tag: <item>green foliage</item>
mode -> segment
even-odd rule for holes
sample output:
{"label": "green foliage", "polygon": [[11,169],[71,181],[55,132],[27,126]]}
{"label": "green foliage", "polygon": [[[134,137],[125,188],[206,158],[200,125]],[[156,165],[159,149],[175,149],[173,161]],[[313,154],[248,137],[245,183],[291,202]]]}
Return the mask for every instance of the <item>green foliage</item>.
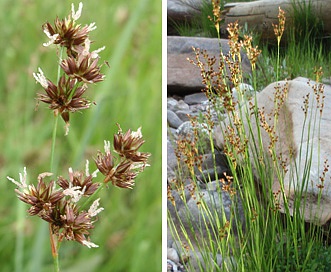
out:
{"label": "green foliage", "polygon": [[323,33],[324,27],[323,22],[315,13],[312,7],[312,1],[292,0],[293,18],[292,24],[290,30],[290,38],[296,42],[302,44],[306,47],[311,43],[315,43],[317,44],[321,43],[323,37]]}
{"label": "green foliage", "polygon": [[[61,271],[86,271],[86,267],[91,271],[141,271],[148,270],[159,271],[161,266],[161,65],[161,3],[149,0],[111,1],[88,2],[84,3],[82,16],[79,20],[83,24],[96,21],[97,29],[90,34],[95,41],[91,46],[94,50],[104,45],[107,49],[100,53],[101,59],[109,62],[110,68],[105,65],[101,69],[106,75],[106,80],[90,89],[87,96],[97,104],[85,112],[72,114],[69,136],[64,136],[64,123],[59,119],[58,136],[55,159],[59,166],[54,175],[66,175],[69,167],[76,169],[83,169],[86,159],[92,160],[98,150],[103,150],[103,140],[111,140],[117,130],[116,123],[120,123],[123,130],[131,129],[136,130],[140,125],[146,142],[143,151],[152,153],[149,167],[138,179],[135,189],[128,192],[111,187],[102,192],[101,205],[106,209],[100,216],[92,235],[93,242],[99,245],[99,249],[88,249],[75,242],[64,242],[60,250]],[[42,90],[35,82],[31,72],[36,72],[38,67],[42,67],[51,79],[56,79],[57,68],[51,66],[57,61],[49,49],[41,45],[48,40],[40,26],[49,19],[50,23],[57,15],[61,18],[66,17],[71,7],[69,2],[63,3],[56,1],[32,2],[3,0],[0,5],[4,12],[0,16],[2,38],[0,44],[2,59],[0,66],[0,144],[2,151],[0,155],[1,174],[0,193],[0,229],[1,271],[49,271],[53,268],[47,226],[35,218],[28,217],[25,212],[27,206],[19,202],[14,192],[14,187],[5,176],[17,177],[26,165],[29,182],[35,182],[38,174],[49,170],[49,156],[53,119],[53,115],[44,105],[40,105],[38,111],[34,111],[36,93]],[[80,1],[74,1],[76,8]]]}
{"label": "green foliage", "polygon": [[194,36],[213,37],[217,37],[217,33],[213,24],[208,17],[213,15],[212,8],[213,10],[211,3],[208,1],[204,1],[200,10],[197,10],[195,14],[187,18],[185,17],[182,22],[174,22],[176,21],[171,22],[172,27],[176,30],[180,36]]}
{"label": "green foliage", "polygon": [[[300,245],[297,249],[292,245],[289,249],[288,255],[285,259],[283,255],[279,254],[277,263],[276,263],[274,271],[276,272],[289,271],[301,271],[310,272],[317,271],[326,272],[330,270],[331,254],[331,247],[326,246],[323,244],[318,242],[306,247]],[[298,259],[299,263],[297,261],[296,255],[298,255]]]}

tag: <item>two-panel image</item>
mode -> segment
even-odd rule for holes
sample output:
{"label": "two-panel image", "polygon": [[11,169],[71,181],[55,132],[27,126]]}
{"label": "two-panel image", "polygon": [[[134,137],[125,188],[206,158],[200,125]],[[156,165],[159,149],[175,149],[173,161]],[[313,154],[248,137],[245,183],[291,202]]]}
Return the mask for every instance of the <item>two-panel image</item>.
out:
{"label": "two-panel image", "polygon": [[165,271],[169,272],[240,271],[331,271],[331,176],[330,172],[331,150],[329,136],[331,129],[331,42],[330,1],[292,0],[227,1],[223,0],[178,0],[156,1],[149,0],[109,1],[14,1],[3,0],[1,19],[2,48],[0,107],[0,179],[0,260],[0,272],[88,272]]}

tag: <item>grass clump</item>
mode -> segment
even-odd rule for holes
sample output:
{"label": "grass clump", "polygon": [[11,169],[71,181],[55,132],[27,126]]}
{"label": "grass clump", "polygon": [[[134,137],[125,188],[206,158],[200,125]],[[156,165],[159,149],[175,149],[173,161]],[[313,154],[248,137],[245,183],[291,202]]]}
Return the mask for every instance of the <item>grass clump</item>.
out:
{"label": "grass clump", "polygon": [[[209,133],[210,141],[210,149],[214,159],[215,179],[207,174],[201,182],[196,177],[203,166],[202,156],[197,147],[198,139],[177,141],[177,155],[180,166],[178,172],[182,172],[184,167],[188,169],[187,176],[180,176],[177,180],[169,181],[168,196],[170,209],[175,209],[168,217],[170,230],[187,258],[185,264],[187,271],[311,271],[315,269],[329,269],[327,253],[319,260],[320,252],[331,251],[326,238],[329,230],[323,230],[315,224],[307,224],[302,212],[302,206],[306,201],[307,184],[310,182],[313,169],[312,154],[319,151],[319,144],[314,145],[310,139],[318,136],[323,108],[323,85],[317,83],[308,85],[314,92],[313,100],[315,104],[310,103],[309,96],[302,99],[302,104],[304,123],[301,140],[298,151],[289,143],[286,150],[278,149],[289,137],[279,138],[283,125],[285,134],[290,133],[291,127],[283,108],[290,85],[285,81],[274,85],[273,106],[271,112],[259,107],[256,92],[250,100],[240,88],[243,78],[241,67],[241,50],[245,51],[251,63],[252,71],[251,81],[256,91],[259,83],[256,64],[262,52],[258,47],[253,46],[250,36],[244,36],[243,40],[239,40],[239,28],[236,23],[228,26],[230,51],[225,55],[221,50],[218,70],[213,69],[216,58],[208,56],[208,52],[195,49],[196,59],[190,62],[200,67],[206,95],[215,109],[223,109],[226,114],[216,111],[220,120],[227,119],[216,125],[208,111],[202,124]],[[216,158],[217,150],[213,141],[215,132],[222,140],[222,151],[227,159],[228,173],[219,174],[216,170],[217,165]],[[279,8],[279,24],[274,26],[279,48],[285,24],[285,15]],[[275,79],[281,78],[280,50],[277,51]],[[319,175],[321,181],[328,171],[328,162],[324,160],[324,169]],[[287,196],[286,191],[293,189],[292,185],[296,187],[293,201]],[[290,173],[292,177],[290,188],[285,187],[285,177]],[[297,156],[305,163],[295,164],[291,163]],[[319,68],[315,73],[317,82],[322,77]],[[322,189],[317,195],[317,208],[321,200]],[[234,87],[239,95],[236,101],[233,97]],[[217,1],[213,1],[214,10],[218,10]],[[178,203],[182,203],[181,209],[176,212]],[[308,142],[302,140],[308,134]],[[191,212],[198,211],[194,218]],[[183,179],[187,180],[185,190]],[[309,150],[304,154],[303,149]]]}

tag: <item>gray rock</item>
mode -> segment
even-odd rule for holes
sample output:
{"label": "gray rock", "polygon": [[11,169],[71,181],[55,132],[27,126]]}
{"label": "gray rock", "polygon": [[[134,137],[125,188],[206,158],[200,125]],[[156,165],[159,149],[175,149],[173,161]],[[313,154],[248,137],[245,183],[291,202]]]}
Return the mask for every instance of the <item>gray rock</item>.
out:
{"label": "gray rock", "polygon": [[178,110],[180,111],[176,111],[177,116],[184,122],[189,121],[190,119],[189,115],[190,116],[193,116],[197,114],[192,114],[192,111],[190,110]]}
{"label": "gray rock", "polygon": [[185,96],[184,101],[186,103],[189,105],[200,104],[207,100],[209,100],[208,99],[205,94],[206,93],[200,92],[198,93],[190,94]]}
{"label": "gray rock", "polygon": [[175,111],[176,107],[176,106],[178,103],[178,101],[172,97],[168,97],[167,100],[167,110]]}
{"label": "gray rock", "polygon": [[176,157],[174,149],[173,144],[170,140],[167,140],[167,164],[171,169],[175,169],[177,166],[177,157]]}
{"label": "gray rock", "polygon": [[[167,3],[167,16],[172,19],[174,20],[179,19],[183,19],[183,17],[189,17],[195,14],[200,12],[201,8],[206,1],[204,0],[168,0]],[[210,3],[210,0],[206,0],[209,1]]]}
{"label": "gray rock", "polygon": [[175,107],[176,112],[178,110],[189,110],[189,105],[182,100],[179,100],[176,106]]}
{"label": "gray rock", "polygon": [[173,111],[169,110],[167,110],[167,119],[169,126],[173,128],[177,128],[180,127],[180,126],[183,122]]}
{"label": "gray rock", "polygon": [[176,263],[179,263],[179,256],[177,252],[174,248],[167,248],[167,258],[171,260]]}
{"label": "gray rock", "polygon": [[198,141],[199,142],[195,143],[198,148],[200,154],[202,154],[202,152],[207,153],[210,151],[210,143],[209,132],[206,128],[206,124],[200,123],[197,124],[197,128],[193,127],[190,121],[186,121],[179,126],[176,132],[177,135],[180,135],[190,141],[194,141],[194,130],[198,128]]}

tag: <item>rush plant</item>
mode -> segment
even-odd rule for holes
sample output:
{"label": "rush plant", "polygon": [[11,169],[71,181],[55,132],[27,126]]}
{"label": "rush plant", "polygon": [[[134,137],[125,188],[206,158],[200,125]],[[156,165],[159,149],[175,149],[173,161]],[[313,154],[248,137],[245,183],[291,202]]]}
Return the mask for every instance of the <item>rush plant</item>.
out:
{"label": "rush plant", "polygon": [[[288,90],[288,82],[279,83],[274,91],[273,110],[270,114],[258,105],[256,93],[250,98],[240,86],[244,79],[241,67],[242,53],[245,52],[251,63],[253,84],[256,90],[256,63],[262,52],[257,46],[253,46],[251,37],[245,35],[243,40],[239,40],[239,26],[235,23],[228,26],[230,51],[226,54],[220,51],[219,67],[215,69],[216,58],[208,55],[208,52],[194,48],[197,57],[190,61],[201,69],[202,81],[205,86],[204,92],[216,111],[219,120],[217,125],[209,111],[201,120],[202,124],[194,120],[196,131],[202,126],[208,131],[210,139],[210,148],[214,157],[215,177],[213,183],[208,186],[211,180],[211,176],[205,176],[204,181],[207,185],[201,186],[201,181],[197,180],[196,175],[201,169],[203,153],[199,153],[198,138],[178,139],[176,143],[179,166],[177,179],[169,181],[168,192],[169,205],[176,211],[176,199],[185,207],[173,218],[169,213],[168,221],[170,230],[180,249],[184,265],[188,271],[306,271],[331,269],[324,257],[317,261],[322,251],[329,251],[329,246],[325,238],[325,230],[313,224],[307,224],[302,215],[301,202],[305,200],[306,184],[310,181],[311,157],[314,147],[319,151],[319,146],[312,146],[311,141],[299,143],[301,157],[301,149],[306,147],[309,151],[305,156],[305,164],[290,166],[288,162],[294,155],[294,150],[287,150],[287,155],[277,153],[276,147],[280,140],[278,136],[279,118]],[[320,122],[323,109],[323,84],[318,83],[321,77],[321,70],[316,69],[316,84],[308,83],[314,92],[315,105],[308,103],[309,97],[303,97],[302,104],[304,123],[308,123],[309,131],[302,130],[302,135],[308,133],[309,137],[314,137],[313,133],[319,133]],[[296,173],[300,171],[304,172],[302,186],[297,189],[296,200],[291,208],[284,190],[284,177],[286,173]],[[226,156],[230,174],[219,175],[216,170],[217,165],[215,156],[218,151],[214,144],[215,133],[224,140],[221,152]],[[274,26],[279,48],[285,25],[285,12],[279,8],[279,24]],[[199,212],[199,218],[192,218],[191,210],[193,204],[187,205],[187,187],[192,200],[196,200],[196,208]],[[324,161],[324,169],[320,175],[320,180],[324,180],[325,175],[329,170],[328,161]],[[280,182],[279,191],[272,190],[275,178]],[[187,178],[191,184],[184,189],[183,182]],[[218,1],[213,1],[214,10],[218,11]],[[294,174],[293,184],[299,181]],[[237,91],[237,100],[233,95],[233,90]],[[216,28],[219,21],[215,15]],[[232,201],[224,203],[227,198]],[[276,78],[280,75],[277,69]],[[267,148],[264,142],[267,138]]]}
{"label": "rush plant", "polygon": [[[59,250],[63,240],[75,241],[89,248],[99,247],[90,238],[99,214],[104,208],[100,207],[100,198],[98,194],[103,187],[109,188],[109,183],[117,187],[127,189],[133,189],[137,175],[142,172],[148,164],[150,153],[138,151],[144,143],[140,126],[136,131],[128,130],[124,132],[118,123],[118,131],[113,137],[112,141],[104,140],[104,152],[96,151],[93,159],[95,163],[94,172],[90,173],[88,160],[84,170],[74,170],[69,166],[69,172],[62,175],[56,173],[57,166],[55,160],[56,146],[65,143],[57,140],[58,121],[61,116],[65,124],[63,134],[70,138],[70,118],[73,113],[89,109],[94,103],[87,98],[87,93],[93,85],[104,80],[104,76],[101,70],[99,54],[105,47],[91,51],[90,32],[97,28],[94,22],[84,26],[78,23],[84,4],[80,3],[76,12],[73,3],[71,12],[65,19],[56,18],[53,24],[47,22],[41,27],[49,40],[42,45],[48,48],[53,48],[57,55],[57,61],[53,66],[58,71],[56,80],[49,79],[44,73],[42,69],[38,67],[38,73],[33,73],[34,78],[41,87],[41,91],[36,94],[37,105],[44,102],[53,113],[53,128],[51,148],[49,152],[50,164],[49,168],[34,178],[28,178],[26,166],[19,175],[19,180],[9,177],[7,178],[17,186],[15,192],[19,200],[29,205],[27,212],[30,216],[35,216],[48,223],[52,257],[54,262],[54,271],[60,271],[59,258]],[[65,157],[66,154],[57,154],[58,158]]]}

